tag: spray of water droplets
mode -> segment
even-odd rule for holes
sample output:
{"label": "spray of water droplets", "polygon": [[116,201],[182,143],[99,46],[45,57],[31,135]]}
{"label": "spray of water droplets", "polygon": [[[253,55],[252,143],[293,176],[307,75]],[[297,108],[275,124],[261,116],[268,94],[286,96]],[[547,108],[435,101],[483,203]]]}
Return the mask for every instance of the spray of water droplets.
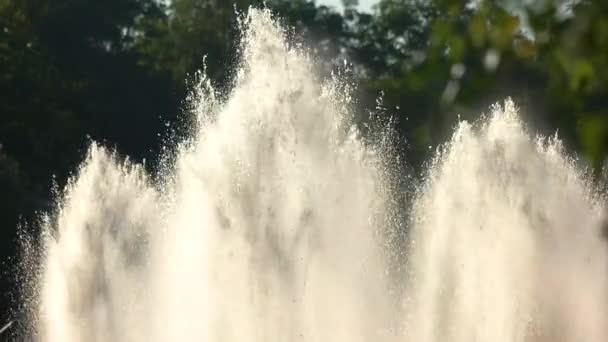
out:
{"label": "spray of water droplets", "polygon": [[323,80],[315,71],[313,61],[302,48],[288,45],[285,32],[266,10],[252,10],[242,21],[242,45],[231,92],[219,95],[203,75],[189,99],[193,125],[190,137],[172,148],[159,176],[152,180],[141,167],[93,143],[81,168],[58,197],[57,209],[43,221],[41,249],[34,277],[30,336],[39,341],[262,341],[266,342],[303,341],[463,341],[605,341],[607,337],[606,244],[601,235],[604,204],[555,139],[530,139],[511,101],[494,108],[490,116],[475,125],[460,123],[451,141],[440,149],[407,208],[400,208],[401,175],[390,149],[392,137],[389,129],[371,132],[377,139],[364,139],[353,123],[352,100],[348,87],[336,77]]}

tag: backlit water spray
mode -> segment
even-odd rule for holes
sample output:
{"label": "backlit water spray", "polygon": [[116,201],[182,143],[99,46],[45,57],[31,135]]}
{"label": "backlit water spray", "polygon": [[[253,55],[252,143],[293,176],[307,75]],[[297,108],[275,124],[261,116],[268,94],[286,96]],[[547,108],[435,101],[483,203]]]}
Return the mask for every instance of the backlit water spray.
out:
{"label": "backlit water spray", "polygon": [[165,157],[161,174],[152,181],[143,168],[93,144],[85,161],[59,198],[56,212],[44,219],[40,270],[34,278],[30,335],[40,341],[248,341],[271,342],[314,341],[604,341],[608,338],[606,248],[602,233],[604,204],[554,139],[531,139],[518,119],[512,102],[493,109],[491,116],[474,127],[462,122],[451,141],[440,150],[408,208],[409,219],[401,220],[399,173],[391,148],[391,129],[379,129],[364,139],[353,124],[351,90],[339,77],[321,80],[305,50],[287,44],[284,32],[267,11],[252,10],[243,21],[241,60],[235,72],[232,91],[220,96],[203,76],[191,97],[192,135]]}

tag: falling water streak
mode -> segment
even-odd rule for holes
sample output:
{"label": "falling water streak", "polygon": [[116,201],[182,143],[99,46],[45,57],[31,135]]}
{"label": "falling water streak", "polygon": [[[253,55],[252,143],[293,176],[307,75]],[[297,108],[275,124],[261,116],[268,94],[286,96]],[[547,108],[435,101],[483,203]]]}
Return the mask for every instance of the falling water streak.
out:
{"label": "falling water streak", "polygon": [[[31,335],[42,341],[350,341],[524,341],[605,341],[607,337],[606,247],[601,235],[605,205],[571,160],[565,157],[558,139],[530,139],[509,100],[476,126],[461,122],[451,141],[439,151],[414,199],[405,232],[399,201],[399,169],[390,148],[393,135],[381,125],[372,127],[378,139],[364,140],[352,123],[350,90],[336,77],[323,81],[315,75],[313,63],[304,50],[287,44],[284,31],[265,10],[252,10],[242,21],[241,61],[236,70],[231,93],[219,96],[203,73],[188,100],[195,125],[190,138],[175,147],[174,154],[165,156],[159,182],[152,182],[141,167],[93,143],[81,168],[59,197],[56,212],[43,219],[42,266],[31,289],[36,309],[31,318]],[[407,233],[408,243],[397,243]]]}
{"label": "falling water streak", "polygon": [[12,326],[13,322],[11,321],[10,321],[1,328],[0,329],[0,334],[4,333],[7,330]]}

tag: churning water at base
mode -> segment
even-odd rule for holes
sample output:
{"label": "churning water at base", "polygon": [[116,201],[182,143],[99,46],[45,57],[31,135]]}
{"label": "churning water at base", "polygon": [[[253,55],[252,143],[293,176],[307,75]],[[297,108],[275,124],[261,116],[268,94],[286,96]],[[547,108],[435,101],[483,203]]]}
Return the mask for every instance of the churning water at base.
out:
{"label": "churning water at base", "polygon": [[[266,11],[251,10],[244,24],[240,64],[235,74],[233,90],[222,98],[203,77],[192,97],[193,135],[168,156],[159,181],[154,181],[139,167],[94,144],[78,173],[61,196],[56,212],[45,221],[41,269],[35,280],[31,334],[41,341],[224,341],[228,342],[363,341],[604,341],[608,338],[606,248],[602,233],[604,203],[554,140],[531,139],[521,124],[512,103],[494,108],[490,117],[474,127],[462,122],[452,140],[439,151],[411,205],[409,222],[399,222],[398,168],[391,167],[390,130],[376,132],[379,139],[364,139],[352,124],[349,86],[338,80],[320,81],[306,52],[286,44],[285,34]],[[399,244],[398,236],[407,233],[408,242]]]}

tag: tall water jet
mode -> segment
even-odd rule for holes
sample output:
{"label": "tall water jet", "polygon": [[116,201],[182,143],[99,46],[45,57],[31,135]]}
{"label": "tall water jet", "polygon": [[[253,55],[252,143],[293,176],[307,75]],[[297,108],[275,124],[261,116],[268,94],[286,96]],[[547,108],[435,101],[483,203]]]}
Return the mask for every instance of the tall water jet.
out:
{"label": "tall water jet", "polygon": [[605,341],[608,337],[608,298],[607,249],[604,237],[605,203],[572,159],[566,158],[560,143],[556,138],[530,138],[519,118],[514,104],[508,99],[503,107],[495,105],[489,117],[475,127],[465,122],[460,124],[452,139],[438,154],[431,166],[425,183],[420,189],[412,214],[412,230],[409,244],[406,328],[409,341]]}
{"label": "tall water jet", "polygon": [[389,340],[394,299],[387,295],[386,257],[380,246],[385,243],[381,223],[389,205],[381,149],[365,144],[351,121],[348,87],[335,78],[323,81],[315,75],[314,64],[304,50],[288,45],[284,32],[265,10],[251,10],[244,20],[240,62],[236,70],[232,92],[219,96],[203,74],[191,97],[191,109],[195,124],[191,138],[180,144],[156,183],[138,166],[94,144],[88,157],[61,197],[56,214],[46,221],[43,266],[38,282],[39,309],[34,318],[34,333],[42,341],[365,341]]}

